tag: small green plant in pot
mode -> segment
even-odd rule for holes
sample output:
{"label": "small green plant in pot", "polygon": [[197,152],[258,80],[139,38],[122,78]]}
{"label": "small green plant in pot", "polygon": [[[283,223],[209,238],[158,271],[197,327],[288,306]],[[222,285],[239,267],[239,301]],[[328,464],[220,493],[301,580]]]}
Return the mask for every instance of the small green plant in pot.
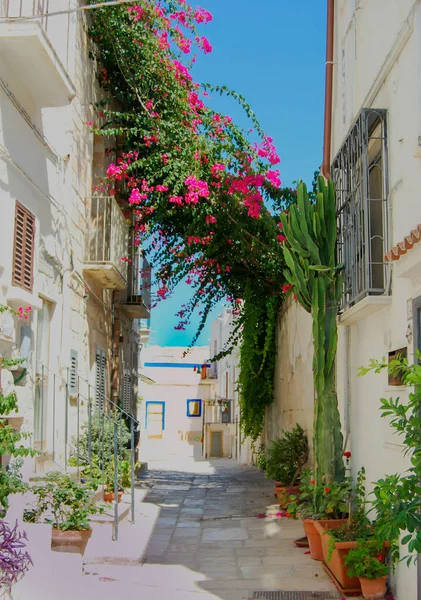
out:
{"label": "small green plant in pot", "polygon": [[371,600],[385,598],[387,579],[389,572],[389,566],[385,563],[383,541],[381,540],[372,540],[370,541],[359,541],[356,548],[350,550],[344,561],[350,576],[359,578],[361,585],[363,597]]}
{"label": "small green plant in pot", "polygon": [[305,531],[310,549],[311,557],[316,560],[323,560],[322,545],[320,535],[315,526],[315,522],[322,524],[329,523],[330,527],[343,525],[348,515],[352,491],[352,482],[349,477],[340,483],[332,482],[328,485],[317,485],[311,470],[305,470],[302,475],[299,493],[292,495],[286,509],[292,517],[303,519]]}
{"label": "small green plant in pot", "polygon": [[265,466],[265,476],[272,479],[278,484],[288,486],[293,486],[299,482],[302,470],[308,459],[309,452],[308,439],[306,434],[298,423],[292,431],[282,431],[282,437],[275,441],[271,442],[267,451]]}
{"label": "small green plant in pot", "polygon": [[90,516],[103,512],[103,508],[95,505],[91,487],[73,480],[67,473],[53,472],[46,475],[42,482],[32,487],[31,491],[36,499],[35,505],[24,513],[24,520],[31,522],[44,522],[52,525],[52,539],[51,548],[56,551],[84,553],[88,541],[92,533],[90,525]]}

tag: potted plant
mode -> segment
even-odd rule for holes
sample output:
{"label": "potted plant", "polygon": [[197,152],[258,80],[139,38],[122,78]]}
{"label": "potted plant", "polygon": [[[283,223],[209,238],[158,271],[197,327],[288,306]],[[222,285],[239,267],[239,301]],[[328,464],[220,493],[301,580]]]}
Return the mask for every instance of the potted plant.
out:
{"label": "potted plant", "polygon": [[355,489],[350,498],[349,511],[348,517],[345,521],[339,522],[326,521],[315,523],[315,528],[320,536],[323,559],[330,572],[344,590],[359,590],[359,579],[349,574],[345,562],[348,552],[357,546],[357,540],[371,540],[375,535],[373,526],[368,518],[365,509],[366,502],[365,497],[365,470],[363,466],[358,473]]}
{"label": "potted plant", "polygon": [[289,514],[303,519],[305,531],[309,546],[311,557],[316,560],[323,560],[322,544],[319,531],[316,527],[316,522],[322,526],[326,524],[331,527],[339,527],[345,523],[349,510],[349,504],[352,490],[351,481],[348,477],[341,483],[333,482],[328,485],[317,486],[310,470],[306,470],[302,476],[299,493],[290,497],[290,501],[287,505],[287,510]]}
{"label": "potted plant", "polygon": [[18,529],[18,520],[13,527],[4,521],[0,520],[0,590],[5,590],[9,592],[12,586],[20,580],[29,569],[29,566],[33,564],[30,556],[26,550],[26,544],[27,538],[25,532]]}
{"label": "potted plant", "polygon": [[361,586],[363,597],[368,600],[373,600],[380,599],[385,597],[387,579],[389,571],[389,567],[385,562],[383,548],[383,541],[379,540],[374,540],[369,542],[358,542],[355,548],[350,550],[345,559],[345,564],[348,569],[348,573],[350,577],[358,577]]}
{"label": "potted plant", "polygon": [[272,441],[267,451],[265,463],[265,476],[274,480],[274,485],[275,493],[281,506],[286,507],[290,494],[297,494],[299,490],[298,486],[303,468],[308,459],[309,452],[308,439],[300,425],[297,423],[293,430],[282,432],[282,437],[275,441]]}
{"label": "potted plant", "polygon": [[52,524],[52,534],[51,549],[55,551],[79,553],[83,555],[88,541],[92,534],[89,517],[96,514],[103,512],[102,508],[94,504],[92,488],[85,484],[80,483],[72,479],[68,474],[59,472],[51,472],[46,475],[43,482],[32,487],[31,491],[37,500],[33,509],[25,511],[23,519],[32,522],[43,522]]}

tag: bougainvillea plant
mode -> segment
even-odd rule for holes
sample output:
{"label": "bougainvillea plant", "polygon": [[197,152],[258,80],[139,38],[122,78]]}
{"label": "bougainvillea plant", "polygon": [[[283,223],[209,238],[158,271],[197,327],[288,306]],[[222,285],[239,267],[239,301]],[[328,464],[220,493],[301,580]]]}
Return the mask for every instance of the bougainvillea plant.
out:
{"label": "bougainvillea plant", "polygon": [[33,563],[29,554],[25,549],[26,545],[27,537],[25,532],[18,529],[18,523],[17,520],[13,528],[7,523],[0,520],[0,589],[5,589],[9,590],[13,584],[17,583]]}
{"label": "bougainvillea plant", "polygon": [[[88,125],[105,138],[109,163],[106,175],[98,184],[99,193],[114,195],[132,225],[134,248],[146,252],[154,268],[157,288],[154,303],[167,299],[179,283],[192,287],[191,300],[179,308],[177,329],[185,329],[195,309],[199,310],[200,322],[192,344],[197,340],[212,307],[223,301],[231,305],[238,318],[231,344],[238,342],[248,309],[257,303],[271,321],[258,341],[258,354],[265,359],[254,366],[252,377],[257,378],[263,367],[269,381],[273,380],[274,354],[268,353],[269,340],[273,342],[277,308],[287,291],[283,277],[283,236],[279,216],[295,199],[295,190],[281,187],[278,155],[271,137],[262,130],[253,112],[242,96],[224,86],[200,85],[194,81],[192,68],[196,59],[194,52],[210,53],[213,46],[200,30],[212,20],[212,14],[200,7],[193,8],[184,0],[139,0],[136,4],[105,7],[94,10],[89,32],[92,43],[91,57],[95,60],[104,97]],[[229,115],[217,112],[208,105],[210,94],[225,94],[240,103],[250,119],[250,131],[241,130]],[[273,399],[272,382],[259,396],[267,395],[266,404]],[[261,425],[253,428],[253,438]]]}

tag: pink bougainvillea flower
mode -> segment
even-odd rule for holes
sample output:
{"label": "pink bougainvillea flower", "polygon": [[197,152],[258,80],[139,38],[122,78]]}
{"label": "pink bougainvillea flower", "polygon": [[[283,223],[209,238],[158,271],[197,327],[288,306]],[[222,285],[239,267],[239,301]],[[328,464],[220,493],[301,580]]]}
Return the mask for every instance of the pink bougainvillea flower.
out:
{"label": "pink bougainvillea flower", "polygon": [[86,125],[89,127],[92,127],[93,126],[93,122],[91,121],[86,121]]}
{"label": "pink bougainvillea flower", "polygon": [[199,6],[198,6],[196,10],[194,12],[194,19],[195,19],[197,23],[204,23],[206,24],[212,21],[213,17],[211,13],[204,9]]}
{"label": "pink bougainvillea flower", "polygon": [[287,283],[282,286],[282,291],[285,293],[287,293],[293,289],[293,288],[292,284]]}
{"label": "pink bougainvillea flower", "polygon": [[259,513],[255,516],[258,518],[263,519],[261,518],[266,518],[267,515],[264,513]]}
{"label": "pink bougainvillea flower", "polygon": [[216,223],[216,219],[215,217],[211,215],[207,215],[206,218],[206,222],[207,224],[211,224]]}
{"label": "pink bougainvillea flower", "polygon": [[[310,553],[310,551],[305,551],[304,553],[305,555],[309,555]],[[345,598],[344,600],[346,600]]]}
{"label": "pink bougainvillea flower", "polygon": [[272,184],[274,187],[279,188],[281,185],[280,175],[280,171],[278,170],[268,170],[266,174],[266,178],[268,182]]}
{"label": "pink bougainvillea flower", "polygon": [[225,170],[225,165],[221,163],[215,163],[211,168],[211,172],[213,176],[216,176],[221,172]]}
{"label": "pink bougainvillea flower", "polygon": [[280,244],[281,243],[282,243],[286,241],[287,239],[283,234],[279,234],[276,238]]}
{"label": "pink bougainvillea flower", "polygon": [[179,196],[173,196],[169,198],[169,202],[174,204],[181,205],[183,204],[183,197]]}

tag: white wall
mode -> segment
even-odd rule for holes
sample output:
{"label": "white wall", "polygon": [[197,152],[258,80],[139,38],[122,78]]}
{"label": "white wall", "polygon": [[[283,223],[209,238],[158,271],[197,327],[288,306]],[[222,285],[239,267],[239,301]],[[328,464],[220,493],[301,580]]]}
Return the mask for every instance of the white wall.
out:
{"label": "white wall", "polygon": [[[361,108],[387,109],[387,126],[389,173],[389,248],[408,235],[421,220],[421,205],[418,191],[421,185],[420,143],[421,103],[420,69],[421,5],[413,0],[364,0],[349,2],[338,0],[335,4],[334,109],[332,139],[333,157],[344,141],[348,130]],[[357,370],[362,365],[367,365],[371,358],[382,359],[389,351],[407,347],[409,357],[413,354],[413,345],[406,340],[408,324],[413,325],[407,317],[407,301],[421,295],[421,249],[416,247],[392,266],[392,295],[390,305],[371,315],[351,323],[349,330],[350,340],[346,342],[346,321],[340,329],[338,356],[338,397],[345,422],[345,428],[350,430],[349,448],[352,452],[352,470],[354,475],[363,464],[367,471],[368,489],[372,487],[371,483],[386,473],[403,472],[409,465],[403,457],[399,440],[393,435],[386,419],[380,418],[379,397],[406,396],[405,390],[388,387],[387,374],[357,377]],[[400,565],[396,571],[397,600],[413,600],[417,597],[416,586],[416,570]],[[345,417],[349,400],[349,420]]]}
{"label": "white wall", "polygon": [[[192,452],[200,445],[200,455],[201,448],[204,402],[214,397],[214,382],[202,379],[201,375],[190,366],[184,367],[182,365],[194,364],[198,366],[207,363],[209,356],[209,347],[194,347],[187,356],[183,357],[185,348],[173,347],[145,346],[142,351],[142,362],[141,373],[155,383],[139,382],[139,393],[142,398],[142,403],[139,409],[139,417],[142,431],[140,455],[144,461],[152,459],[158,454]],[[146,426],[146,414],[148,402],[165,402],[165,428],[162,435],[162,440],[148,442],[148,430]],[[202,399],[202,416],[187,417],[187,403],[188,399]],[[163,362],[175,365],[173,366],[161,366]]]}

